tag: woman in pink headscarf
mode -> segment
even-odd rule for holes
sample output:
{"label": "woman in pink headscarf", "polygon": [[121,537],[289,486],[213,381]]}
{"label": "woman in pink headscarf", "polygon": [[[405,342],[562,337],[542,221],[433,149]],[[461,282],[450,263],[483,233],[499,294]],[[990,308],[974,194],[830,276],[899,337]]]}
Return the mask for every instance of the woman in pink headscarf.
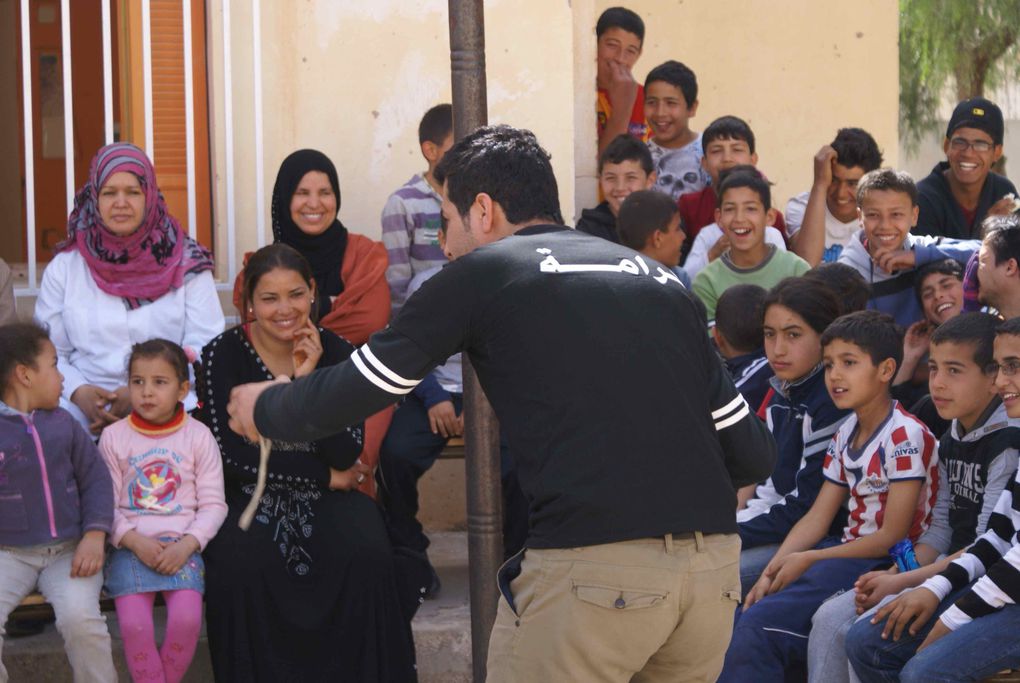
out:
{"label": "woman in pink headscarf", "polygon": [[[78,192],[68,222],[68,234],[44,272],[35,310],[36,319],[47,326],[58,355],[58,366],[64,377],[62,405],[95,434],[129,412],[126,361],[132,344],[160,336],[197,351],[224,329],[224,319],[212,276],[213,262],[209,251],[187,236],[167,209],[158,187],[152,163],[140,149],[128,143],[116,143],[101,148],[92,161],[88,181]],[[185,399],[186,410],[195,407],[194,392]]]}

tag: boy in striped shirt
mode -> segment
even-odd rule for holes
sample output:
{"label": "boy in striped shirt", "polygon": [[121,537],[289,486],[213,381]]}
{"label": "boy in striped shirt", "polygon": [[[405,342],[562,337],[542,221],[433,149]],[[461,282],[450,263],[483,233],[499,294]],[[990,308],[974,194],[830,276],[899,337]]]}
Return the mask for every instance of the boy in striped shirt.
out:
{"label": "boy in striped shirt", "polygon": [[396,315],[409,295],[409,286],[413,276],[448,263],[439,242],[441,187],[433,177],[434,170],[453,143],[453,129],[452,108],[451,104],[439,104],[426,111],[419,125],[418,135],[422,154],[428,164],[428,169],[422,174],[416,174],[388,198],[381,215],[382,241],[387,250],[389,262],[385,275],[391,294],[391,317]]}
{"label": "boy in striped shirt", "polygon": [[[902,332],[890,316],[873,311],[860,311],[839,318],[825,330],[821,338],[826,385],[836,407],[853,410],[831,441],[823,464],[824,484],[809,512],[795,525],[747,597],[736,622],[720,681],[784,681],[787,671],[800,669],[805,663],[812,615],[824,600],[851,587],[860,574],[889,562],[888,550],[905,537],[915,541],[928,527],[937,488],[937,443],[930,431],[889,396],[889,388],[902,354]],[[829,536],[829,528],[849,498],[849,519],[841,537]]]}
{"label": "boy in striped shirt", "polygon": [[[1020,592],[1020,471],[999,498],[986,531],[939,574],[880,608],[871,620],[859,620],[847,635],[847,653],[856,674],[863,681],[981,680],[1001,670],[1020,666],[1017,632],[1020,625],[1020,611],[1016,607]],[[1020,320],[1015,317],[998,327],[994,347],[996,385],[1009,417],[1020,416]]]}

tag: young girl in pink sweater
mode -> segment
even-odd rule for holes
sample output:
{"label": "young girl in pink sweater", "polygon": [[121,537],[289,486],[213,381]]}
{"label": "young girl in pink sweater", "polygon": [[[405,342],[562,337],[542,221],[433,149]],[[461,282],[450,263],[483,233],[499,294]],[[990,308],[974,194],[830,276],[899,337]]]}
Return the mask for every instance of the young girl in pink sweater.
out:
{"label": "young girl in pink sweater", "polygon": [[[106,563],[105,588],[115,603],[129,670],[134,680],[174,683],[182,679],[193,657],[201,627],[204,566],[200,552],[219,529],[227,513],[219,448],[207,427],[184,412],[182,401],[189,391],[188,359],[179,345],[159,338],[133,346],[129,362],[128,381],[132,414],[105,429],[98,445],[112,476],[115,502],[114,522],[110,540],[115,549]],[[156,650],[152,612],[156,593],[161,592],[167,607],[166,635],[160,651]]]}

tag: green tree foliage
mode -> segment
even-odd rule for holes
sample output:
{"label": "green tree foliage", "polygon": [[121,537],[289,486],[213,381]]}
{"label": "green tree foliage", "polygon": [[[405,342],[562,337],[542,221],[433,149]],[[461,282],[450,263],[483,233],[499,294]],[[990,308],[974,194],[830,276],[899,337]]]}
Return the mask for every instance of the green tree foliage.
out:
{"label": "green tree foliage", "polygon": [[910,148],[915,149],[922,136],[936,127],[939,105],[948,88],[953,87],[957,101],[982,94],[1005,80],[1020,77],[1020,0],[900,0],[899,53],[901,136]]}

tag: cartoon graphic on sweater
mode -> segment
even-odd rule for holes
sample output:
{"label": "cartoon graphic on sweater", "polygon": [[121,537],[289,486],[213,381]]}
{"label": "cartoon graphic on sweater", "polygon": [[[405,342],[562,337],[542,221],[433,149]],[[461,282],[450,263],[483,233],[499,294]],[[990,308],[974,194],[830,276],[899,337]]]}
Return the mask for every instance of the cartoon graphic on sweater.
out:
{"label": "cartoon graphic on sweater", "polygon": [[166,453],[165,449],[156,449],[165,453],[165,457],[160,457],[146,461],[152,452],[130,458],[130,464],[135,474],[127,483],[129,508],[142,514],[178,514],[181,510],[181,505],[175,501],[182,479],[176,464],[181,458],[174,452]]}

